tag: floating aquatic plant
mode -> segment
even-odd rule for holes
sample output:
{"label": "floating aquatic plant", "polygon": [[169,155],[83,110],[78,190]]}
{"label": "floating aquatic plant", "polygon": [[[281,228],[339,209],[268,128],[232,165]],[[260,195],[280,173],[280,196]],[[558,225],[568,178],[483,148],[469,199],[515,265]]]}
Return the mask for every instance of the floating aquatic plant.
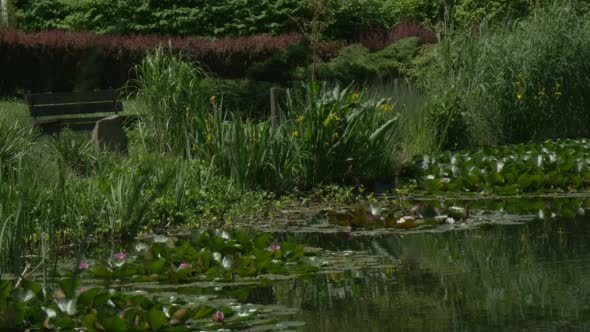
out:
{"label": "floating aquatic plant", "polygon": [[253,237],[244,232],[235,232],[231,233],[221,230],[201,230],[193,233],[189,240],[176,240],[159,236],[149,244],[135,245],[135,253],[129,254],[123,252],[113,255],[113,261],[109,260],[99,262],[92,267],[88,269],[88,273],[96,278],[129,280],[136,281],[165,281],[178,282],[194,279],[219,279],[230,280],[239,277],[254,277],[266,274],[298,274],[314,272],[318,270],[317,264],[307,256],[303,246],[289,242],[276,243],[272,241],[270,234],[264,234]]}
{"label": "floating aquatic plant", "polygon": [[515,195],[523,193],[562,192],[574,192],[590,188],[590,141],[583,139],[579,140],[558,140],[532,144],[525,144],[485,148],[478,150],[461,151],[453,153],[447,152],[434,156],[424,156],[417,162],[422,174],[420,184],[427,193],[466,192],[505,195]]}
{"label": "floating aquatic plant", "polygon": [[41,285],[29,280],[23,280],[15,289],[11,280],[0,280],[0,331],[39,330],[56,330],[71,331],[75,330],[121,332],[134,331],[172,331],[217,330],[223,326],[232,329],[245,329],[257,324],[265,324],[273,321],[265,317],[268,313],[251,306],[232,305],[228,306],[215,306],[208,303],[188,302],[172,298],[166,299],[150,296],[143,292],[126,293],[109,288],[81,288],[79,279],[68,278],[61,281],[54,291],[44,289]]}
{"label": "floating aquatic plant", "polygon": [[453,224],[458,220],[465,220],[469,217],[467,208],[452,207],[444,210],[437,208],[427,204],[417,204],[408,212],[401,210],[374,209],[376,208],[367,209],[364,205],[359,205],[350,209],[338,211],[328,210],[325,211],[330,222],[337,225],[344,226],[349,226],[354,229],[374,229],[385,228],[410,229],[417,229],[432,228],[442,224]]}

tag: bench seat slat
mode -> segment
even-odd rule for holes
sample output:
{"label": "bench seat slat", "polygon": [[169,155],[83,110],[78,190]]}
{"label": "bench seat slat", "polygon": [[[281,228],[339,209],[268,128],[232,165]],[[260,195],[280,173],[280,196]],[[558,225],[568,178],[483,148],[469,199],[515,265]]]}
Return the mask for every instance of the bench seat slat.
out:
{"label": "bench seat slat", "polygon": [[[37,120],[32,123],[37,126],[44,126],[60,124],[67,125],[81,123],[90,123],[93,125],[98,121],[104,119],[106,116],[101,116],[95,117],[89,116],[91,117],[69,118],[47,119]],[[138,121],[139,117],[136,115],[120,115],[121,120],[123,124],[132,123]]]}
{"label": "bench seat slat", "polygon": [[[38,120],[34,122],[34,125],[40,128],[43,133],[48,134],[53,134],[61,132],[66,128],[73,131],[85,131],[92,130],[98,120],[104,119],[104,117],[85,117],[81,118],[73,118],[46,120]],[[140,118],[136,115],[124,115],[120,117],[124,127],[129,128],[133,127]]]}
{"label": "bench seat slat", "polygon": [[122,103],[111,100],[107,101],[79,104],[66,104],[44,105],[36,105],[30,106],[30,112],[33,117],[68,115],[81,114],[104,113],[122,112]]}
{"label": "bench seat slat", "polygon": [[104,90],[102,91],[76,93],[69,92],[55,93],[50,93],[30,94],[25,97],[26,101],[29,106],[38,105],[60,104],[81,103],[100,101],[112,101],[120,99],[117,91],[113,90]]}

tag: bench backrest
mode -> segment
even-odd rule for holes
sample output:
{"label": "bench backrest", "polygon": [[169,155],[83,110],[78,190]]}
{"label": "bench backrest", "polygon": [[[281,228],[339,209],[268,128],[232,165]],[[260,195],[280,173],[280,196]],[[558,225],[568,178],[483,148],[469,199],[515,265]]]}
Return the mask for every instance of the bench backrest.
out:
{"label": "bench backrest", "polygon": [[49,116],[60,116],[82,114],[105,113],[110,112],[115,114],[122,111],[123,107],[117,91],[113,90],[105,90],[101,91],[74,93],[54,93],[30,94],[25,96],[26,103],[28,104],[31,116],[35,118]]}

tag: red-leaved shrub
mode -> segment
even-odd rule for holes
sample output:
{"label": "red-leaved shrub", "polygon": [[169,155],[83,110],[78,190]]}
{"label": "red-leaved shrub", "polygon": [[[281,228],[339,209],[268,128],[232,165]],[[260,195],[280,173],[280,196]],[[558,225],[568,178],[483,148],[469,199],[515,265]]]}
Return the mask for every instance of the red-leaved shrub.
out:
{"label": "red-leaved shrub", "polygon": [[409,37],[418,37],[420,45],[436,43],[436,35],[430,30],[423,25],[415,21],[409,20],[404,20],[388,31],[385,31],[377,29],[365,32],[355,38],[354,42],[359,43],[373,51],[382,49],[402,39]]}
{"label": "red-leaved shrub", "polygon": [[181,52],[191,59],[200,62],[213,73],[221,77],[242,77],[247,68],[256,62],[263,61],[290,44],[297,43],[301,37],[295,34],[276,36],[263,35],[212,40],[201,38],[190,38],[143,36],[107,36],[86,32],[47,31],[37,33],[0,29],[0,93],[13,94],[19,90],[27,92],[54,91],[67,91],[85,89],[119,88],[131,77],[133,65],[139,62],[147,52],[159,46],[170,47],[175,51]]}

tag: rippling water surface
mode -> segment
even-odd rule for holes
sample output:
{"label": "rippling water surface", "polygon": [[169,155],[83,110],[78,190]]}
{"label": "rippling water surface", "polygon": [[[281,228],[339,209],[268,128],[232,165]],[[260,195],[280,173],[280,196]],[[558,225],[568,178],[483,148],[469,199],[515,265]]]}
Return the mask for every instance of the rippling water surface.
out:
{"label": "rippling water surface", "polygon": [[[313,331],[462,330],[474,331],[503,330],[534,330],[539,331],[572,330],[590,330],[590,216],[579,215],[574,217],[570,215],[509,225],[501,225],[470,229],[456,229],[440,233],[397,234],[351,237],[345,234],[308,233],[289,236],[311,245],[333,250],[363,250],[375,255],[390,255],[400,262],[396,269],[371,269],[323,274],[309,279],[277,282],[268,294],[273,303],[301,309],[294,319],[306,322],[305,330]],[[571,201],[567,205],[552,200],[544,205],[571,209]]]}

